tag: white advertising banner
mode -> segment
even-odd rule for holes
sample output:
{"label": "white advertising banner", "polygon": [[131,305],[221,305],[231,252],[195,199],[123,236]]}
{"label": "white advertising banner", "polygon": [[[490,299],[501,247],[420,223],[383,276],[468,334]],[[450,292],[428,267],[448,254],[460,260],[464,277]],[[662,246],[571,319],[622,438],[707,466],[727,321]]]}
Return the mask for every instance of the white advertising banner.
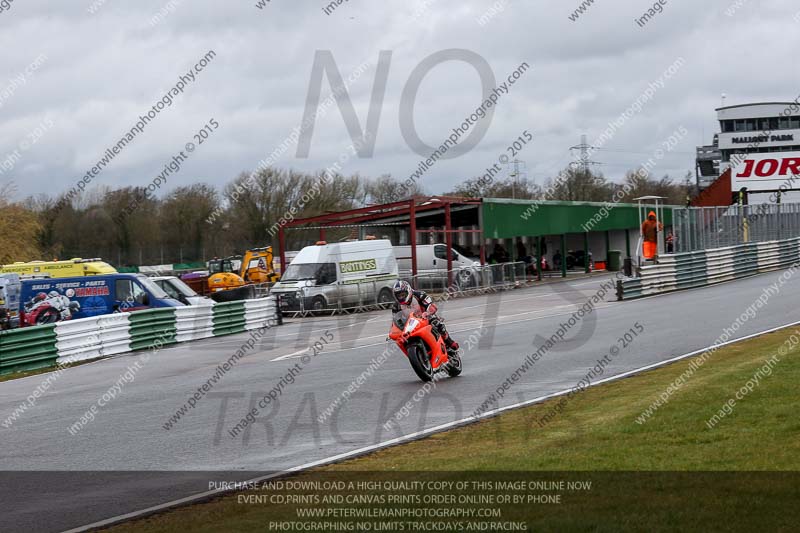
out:
{"label": "white advertising banner", "polygon": [[718,145],[720,149],[725,150],[741,149],[745,150],[751,147],[772,148],[790,146],[800,144],[800,130],[791,130],[761,131],[749,132],[724,132],[719,134],[718,139]]}
{"label": "white advertising banner", "polygon": [[742,161],[733,168],[732,175],[732,192],[738,191],[743,187],[747,187],[748,192],[765,191],[786,191],[794,189],[800,189],[800,152],[775,152],[771,153],[760,153],[747,155]]}

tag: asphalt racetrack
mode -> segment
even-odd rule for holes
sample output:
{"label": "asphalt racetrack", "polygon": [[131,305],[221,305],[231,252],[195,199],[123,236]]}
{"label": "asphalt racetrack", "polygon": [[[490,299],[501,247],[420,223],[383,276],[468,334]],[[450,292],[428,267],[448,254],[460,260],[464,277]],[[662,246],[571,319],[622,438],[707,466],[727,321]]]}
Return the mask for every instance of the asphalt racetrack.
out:
{"label": "asphalt racetrack", "polygon": [[[164,425],[251,336],[244,334],[178,345],[156,353],[94,415],[94,420],[69,430],[143,355],[138,353],[87,364],[63,372],[41,399],[8,427],[1,427],[0,470],[4,470],[0,491],[4,505],[3,530],[56,531],[70,529],[208,490],[209,471],[217,472],[219,479],[246,479],[255,473],[275,472],[321,460],[470,416],[533,352],[611,279],[610,275],[445,302],[441,308],[449,329],[464,348],[464,373],[460,378],[439,380],[426,394],[402,353],[392,346],[388,359],[352,389],[351,398],[326,417],[324,412],[385,351],[390,312],[288,320],[258,341],[253,350],[221,378],[167,430]],[[605,365],[603,379],[712,345],[783,273],[773,272],[731,283],[628,302],[616,302],[612,290],[563,337],[491,407],[510,405],[574,387],[632,329],[643,330]],[[786,283],[757,311],[740,318],[733,339],[800,320],[800,282],[785,274]],[[10,415],[47,376],[41,375],[0,383],[0,422]],[[231,431],[271,389],[281,393],[254,417],[256,421],[231,436]],[[410,400],[407,416],[394,416]]]}

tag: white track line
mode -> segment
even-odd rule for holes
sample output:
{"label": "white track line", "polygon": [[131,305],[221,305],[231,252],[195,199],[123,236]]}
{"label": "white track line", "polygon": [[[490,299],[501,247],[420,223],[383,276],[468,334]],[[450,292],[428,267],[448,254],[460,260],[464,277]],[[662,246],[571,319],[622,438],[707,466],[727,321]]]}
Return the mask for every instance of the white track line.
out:
{"label": "white track line", "polygon": [[[330,464],[376,451],[384,448],[418,439],[429,435],[472,423],[482,419],[489,418],[506,411],[528,406],[569,393],[573,389],[566,389],[558,392],[488,411],[477,417],[470,417],[429,428],[375,444],[290,468],[284,471],[248,480],[247,483],[261,483],[267,480],[316,467]],[[156,513],[174,507],[234,491],[228,490],[213,490],[186,497],[122,515],[120,515],[70,530],[64,533],[74,533],[107,526],[120,522]],[[589,385],[591,387],[617,380],[700,354],[715,347],[719,348],[800,324],[798,321],[773,328],[681,355],[603,379]]]}
{"label": "white track line", "polygon": [[285,355],[277,357],[273,359],[271,359],[271,362],[280,361],[290,358],[300,356],[307,353],[309,350],[309,348],[304,348],[304,349]]}

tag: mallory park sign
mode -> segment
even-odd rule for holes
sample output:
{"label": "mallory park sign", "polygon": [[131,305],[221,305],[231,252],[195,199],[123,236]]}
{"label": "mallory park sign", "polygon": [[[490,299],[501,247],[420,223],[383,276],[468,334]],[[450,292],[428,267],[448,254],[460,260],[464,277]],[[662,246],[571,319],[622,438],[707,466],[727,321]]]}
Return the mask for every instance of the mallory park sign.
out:
{"label": "mallory park sign", "polygon": [[794,141],[794,134],[785,134],[781,135],[764,135],[756,136],[734,137],[730,140],[733,144],[760,144],[768,142],[781,142]]}

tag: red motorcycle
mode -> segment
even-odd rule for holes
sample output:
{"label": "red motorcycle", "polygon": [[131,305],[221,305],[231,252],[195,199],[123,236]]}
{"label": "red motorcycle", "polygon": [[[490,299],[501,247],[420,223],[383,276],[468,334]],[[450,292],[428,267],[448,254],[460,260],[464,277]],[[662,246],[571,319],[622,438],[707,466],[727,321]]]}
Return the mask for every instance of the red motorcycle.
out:
{"label": "red motorcycle", "polygon": [[80,306],[79,302],[66,300],[57,294],[53,295],[48,295],[44,293],[39,293],[31,301],[24,304],[24,310],[20,318],[20,326],[32,326],[46,324],[52,324],[62,320],[70,320],[73,313],[80,311]]}
{"label": "red motorcycle", "polygon": [[448,351],[442,336],[431,323],[428,314],[406,310],[393,313],[392,322],[389,338],[395,341],[402,351],[406,354],[413,369],[419,378],[425,382],[431,381],[436,374],[445,373],[452,377],[460,375],[462,371],[462,360],[457,351]]}

